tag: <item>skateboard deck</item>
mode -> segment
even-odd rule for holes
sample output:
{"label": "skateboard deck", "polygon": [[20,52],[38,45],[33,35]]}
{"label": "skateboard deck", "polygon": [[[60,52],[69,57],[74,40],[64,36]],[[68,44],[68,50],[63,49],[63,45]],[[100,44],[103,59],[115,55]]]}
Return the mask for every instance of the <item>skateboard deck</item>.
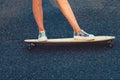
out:
{"label": "skateboard deck", "polygon": [[37,39],[28,39],[24,40],[24,42],[29,43],[31,44],[28,46],[29,51],[30,50],[36,46],[37,44],[35,43],[47,44],[51,44],[49,43],[56,44],[61,43],[59,44],[63,43],[63,45],[66,43],[95,43],[102,42],[106,42],[108,47],[112,48],[113,47],[112,40],[115,39],[115,36],[96,36],[94,37],[81,39],[67,38],[61,38],[53,39],[49,39],[46,41],[41,41]]}
{"label": "skateboard deck", "polygon": [[49,39],[46,41],[41,41],[37,39],[28,39],[24,40],[25,42],[30,43],[79,43],[92,42],[97,42],[110,41],[116,38],[113,36],[96,36],[94,37],[81,39],[67,38],[61,38],[53,39]]}
{"label": "skateboard deck", "polygon": [[112,40],[115,39],[115,36],[94,36],[96,37],[85,38],[81,39],[83,38],[79,39],[69,38],[61,38],[53,39],[49,39],[46,41],[41,41],[37,39],[25,39],[24,42],[29,43],[31,44],[28,46],[28,50],[30,50],[36,46],[36,43],[47,44],[51,44],[49,43],[56,44],[61,43],[59,44],[63,43],[64,46],[64,43],[95,43],[102,42],[106,42],[108,47],[111,47],[109,48],[113,47]]}

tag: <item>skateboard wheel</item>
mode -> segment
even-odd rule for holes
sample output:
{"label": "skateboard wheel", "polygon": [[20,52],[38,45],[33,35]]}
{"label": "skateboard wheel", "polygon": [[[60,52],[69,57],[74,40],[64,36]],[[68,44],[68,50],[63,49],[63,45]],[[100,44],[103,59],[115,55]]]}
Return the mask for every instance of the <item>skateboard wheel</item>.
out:
{"label": "skateboard wheel", "polygon": [[30,46],[28,46],[28,50],[31,50],[33,48]]}
{"label": "skateboard wheel", "polygon": [[29,50],[30,50],[37,46],[35,43],[30,43],[28,47],[26,48]]}
{"label": "skateboard wheel", "polygon": [[107,44],[109,48],[112,48],[113,47],[112,40],[108,40],[110,41],[107,41]]}
{"label": "skateboard wheel", "polygon": [[111,48],[113,47],[113,44],[111,44],[107,45]]}

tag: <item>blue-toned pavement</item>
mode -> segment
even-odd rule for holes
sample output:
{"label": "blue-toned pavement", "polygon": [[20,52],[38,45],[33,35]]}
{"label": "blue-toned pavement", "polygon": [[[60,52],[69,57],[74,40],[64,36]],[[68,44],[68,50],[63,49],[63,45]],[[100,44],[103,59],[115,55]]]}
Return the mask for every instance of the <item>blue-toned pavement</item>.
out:
{"label": "blue-toned pavement", "polygon": [[[111,35],[116,36],[116,38],[113,42],[114,46],[113,48],[109,48],[102,45],[72,45],[74,44],[68,45],[55,45],[49,46],[51,45],[45,46],[45,45],[37,47],[31,51],[26,50],[27,43],[24,43],[24,39],[31,38],[37,38],[38,33],[37,26],[33,17],[31,6],[31,1],[29,0],[14,0],[10,1],[6,0],[1,0],[0,3],[0,80],[7,80],[12,79],[16,80],[20,79],[21,80],[25,79],[25,80],[48,79],[96,79],[120,79],[120,6],[120,1],[118,0],[71,0],[69,1],[71,5],[80,26],[86,31],[93,34],[98,35]],[[46,31],[48,38],[56,38],[71,37],[73,36],[73,32],[70,26],[59,10],[59,9],[54,7],[50,4],[48,0],[43,0],[44,14],[44,23]]]}

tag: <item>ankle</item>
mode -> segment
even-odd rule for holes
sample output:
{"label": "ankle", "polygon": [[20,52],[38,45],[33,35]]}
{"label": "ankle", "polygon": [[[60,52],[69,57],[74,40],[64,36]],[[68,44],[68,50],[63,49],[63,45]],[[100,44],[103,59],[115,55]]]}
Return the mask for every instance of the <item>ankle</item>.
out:
{"label": "ankle", "polygon": [[39,35],[42,36],[46,36],[46,32],[44,31],[39,31]]}
{"label": "ankle", "polygon": [[44,29],[43,31],[39,31],[39,33],[45,33]]}
{"label": "ankle", "polygon": [[78,33],[82,30],[80,29],[81,30],[77,30],[75,31],[74,29],[74,33]]}

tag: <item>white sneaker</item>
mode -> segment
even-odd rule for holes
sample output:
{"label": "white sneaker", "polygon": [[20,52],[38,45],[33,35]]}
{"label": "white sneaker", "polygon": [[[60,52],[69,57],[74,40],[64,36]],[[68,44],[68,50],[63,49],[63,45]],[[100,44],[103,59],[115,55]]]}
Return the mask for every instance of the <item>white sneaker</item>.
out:
{"label": "white sneaker", "polygon": [[74,32],[74,39],[89,40],[93,40],[94,39],[94,35],[92,34],[90,34],[81,29],[81,31],[79,32]]}
{"label": "white sneaker", "polygon": [[47,37],[45,33],[45,31],[41,31],[40,33],[39,31],[38,40],[41,41],[47,41]]}

